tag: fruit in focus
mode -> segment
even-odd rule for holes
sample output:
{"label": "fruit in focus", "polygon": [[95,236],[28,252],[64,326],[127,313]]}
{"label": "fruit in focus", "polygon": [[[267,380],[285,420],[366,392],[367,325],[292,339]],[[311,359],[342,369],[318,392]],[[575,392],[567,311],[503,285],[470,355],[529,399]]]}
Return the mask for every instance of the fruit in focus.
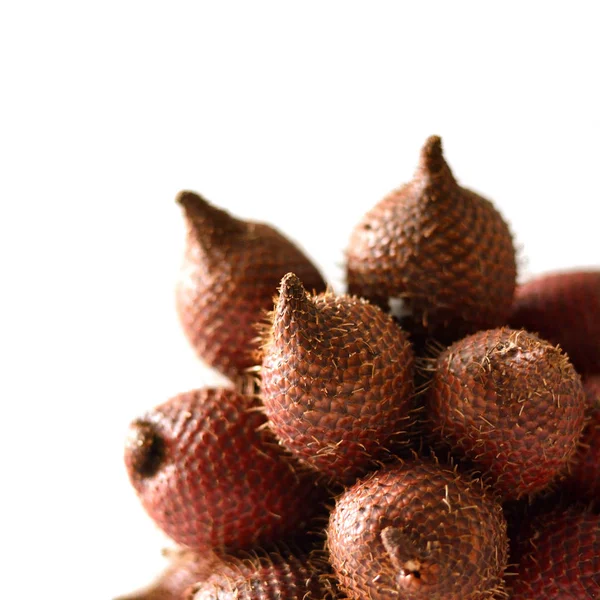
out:
{"label": "fruit in focus", "polygon": [[509,227],[491,202],[458,184],[442,154],[441,138],[432,135],[422,147],[420,161],[412,181],[393,191],[368,211],[353,229],[346,252],[348,291],[387,308],[391,301],[401,300],[416,329],[434,335],[442,335],[448,342],[481,329],[504,325],[509,314],[516,284],[516,266],[515,251]]}
{"label": "fruit in focus", "polygon": [[330,479],[348,483],[374,466],[373,461],[384,456],[392,436],[400,437],[404,431],[406,439],[412,422],[413,394],[413,353],[407,337],[391,316],[362,299],[328,292],[317,295],[308,294],[299,277],[290,272],[281,281],[279,296],[263,337],[261,375],[261,397],[271,427],[284,446],[300,459]]}
{"label": "fruit in focus", "polygon": [[399,465],[388,465],[357,482],[338,497],[327,528],[327,543],[333,568],[342,589],[350,599],[379,599],[476,600],[491,598],[502,589],[502,578],[507,562],[508,543],[505,520],[499,502],[486,492],[480,482],[469,480],[430,459],[418,458]]}
{"label": "fruit in focus", "polygon": [[[127,471],[145,509],[179,545],[165,571],[149,586],[120,600],[296,599],[371,598],[448,600],[506,599],[505,584],[513,600],[600,597],[599,531],[598,514],[600,447],[600,271],[590,269],[540,276],[516,288],[516,254],[508,226],[491,202],[458,184],[443,157],[440,137],[427,139],[412,181],[386,196],[354,228],[346,253],[348,296],[326,292],[323,278],[301,249],[269,225],[237,219],[188,190],[177,195],[188,227],[186,250],[176,290],[177,310],[186,336],[204,362],[232,379],[261,363],[254,397],[230,390],[211,388],[180,394],[132,423],[125,453]],[[438,455],[453,455],[457,470],[424,457],[388,464],[398,441],[434,442]],[[416,409],[412,354],[433,354],[424,405]],[[328,565],[293,544],[314,533],[327,536]],[[345,484],[323,532],[325,479]],[[424,417],[430,437],[414,440],[416,417]],[[511,571],[503,578],[507,562],[506,518],[509,523]],[[260,336],[257,327],[272,306],[279,285],[279,295]],[[458,474],[463,467],[476,468],[482,478]],[[332,588],[331,565],[341,582],[339,594]]]}
{"label": "fruit in focus", "polygon": [[583,430],[586,401],[580,377],[561,349],[524,330],[499,328],[477,332],[456,342],[439,354],[435,361],[430,386],[425,396],[425,418],[435,440],[447,447],[456,458],[470,461],[506,500],[534,494],[549,485],[565,467],[576,451],[578,440]]}
{"label": "fruit in focus", "polygon": [[302,277],[308,290],[325,291],[326,285],[320,273],[300,248],[269,224],[241,220],[214,206],[198,195],[189,191],[181,191],[176,200],[183,208],[188,231],[185,253],[176,288],[176,307],[185,334],[198,354],[206,363],[232,379],[254,365],[255,340],[257,336],[256,325],[270,308],[279,283],[284,274],[292,270]]}
{"label": "fruit in focus", "polygon": [[244,548],[278,539],[303,529],[305,523],[320,507],[321,490],[315,486],[313,477],[297,468],[297,464],[277,443],[265,425],[266,419],[255,399],[227,388],[205,388],[178,395],[133,421],[130,427],[125,453],[125,462],[130,479],[145,509],[160,528],[178,544],[196,550],[228,548]]}

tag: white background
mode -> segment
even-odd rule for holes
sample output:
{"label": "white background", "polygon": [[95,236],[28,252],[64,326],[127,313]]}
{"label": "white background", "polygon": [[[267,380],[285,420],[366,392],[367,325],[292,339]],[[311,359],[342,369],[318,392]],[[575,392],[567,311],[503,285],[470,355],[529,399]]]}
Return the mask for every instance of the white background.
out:
{"label": "white background", "polygon": [[600,264],[597,212],[600,119],[598,82],[599,38],[594,3],[366,2],[55,2],[5,2],[0,9],[0,253],[1,268],[0,355],[1,448],[0,511],[1,597],[14,598],[108,599],[146,582],[162,564],[160,549],[166,542],[146,517],[128,483],[121,459],[126,426],[138,413],[181,391],[218,380],[198,362],[182,336],[173,308],[173,287],[183,245],[183,220],[173,198],[180,189],[191,188],[237,216],[270,222],[304,247],[337,290],[342,290],[343,251],[352,226],[377,200],[412,176],[421,145],[429,134],[441,134],[447,160],[459,181],[493,200],[510,223],[520,248],[521,277],[551,269]]}

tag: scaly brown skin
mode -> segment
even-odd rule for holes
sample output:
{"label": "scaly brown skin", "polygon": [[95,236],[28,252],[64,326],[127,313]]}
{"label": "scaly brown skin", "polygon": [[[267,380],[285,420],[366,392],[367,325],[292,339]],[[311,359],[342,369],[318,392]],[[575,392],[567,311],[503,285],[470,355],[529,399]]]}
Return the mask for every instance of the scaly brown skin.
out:
{"label": "scaly brown skin", "polygon": [[176,549],[167,552],[169,563],[162,573],[149,585],[114,600],[212,600],[216,599],[247,600],[264,600],[275,598],[282,600],[322,600],[335,598],[335,583],[331,575],[329,565],[320,554],[311,552],[310,546],[279,543],[263,548],[259,547],[246,551],[237,551],[229,553],[204,552]]}
{"label": "scaly brown skin", "polygon": [[315,478],[279,446],[266,425],[266,419],[256,399],[227,388],[204,388],[175,396],[131,423],[125,451],[125,462],[131,483],[137,492],[143,506],[159,527],[179,545],[200,551],[213,549],[250,547],[303,531],[307,520],[319,510],[323,492],[315,483]]}
{"label": "scaly brown skin", "polygon": [[267,549],[257,549],[244,555],[240,553],[236,556],[225,556],[221,565],[216,568],[211,575],[191,588],[186,596],[186,600],[291,600],[324,600],[336,598],[334,584],[328,575],[329,565],[321,560],[312,557],[310,553],[294,546],[289,547],[281,545]]}
{"label": "scaly brown skin", "polygon": [[186,248],[176,287],[176,307],[185,334],[199,356],[206,363],[232,379],[254,365],[257,333],[256,325],[272,307],[273,299],[282,276],[292,270],[302,277],[308,289],[320,292],[326,290],[326,284],[318,270],[300,248],[270,225],[238,219],[212,205],[199,195],[189,191],[181,191],[176,200],[183,208],[188,231]]}
{"label": "scaly brown skin", "polygon": [[330,480],[347,484],[374,466],[374,461],[385,457],[394,437],[394,442],[399,442],[403,431],[407,441],[412,421],[414,373],[412,348],[403,331],[390,316],[362,299],[329,293],[314,296],[307,293],[299,278],[291,272],[282,279],[279,297],[263,337],[261,374],[262,382],[261,396],[270,425],[282,444],[300,459]]}
{"label": "scaly brown skin", "polygon": [[600,374],[600,288],[600,269],[589,269],[547,273],[536,277],[517,287],[513,310],[508,322],[513,328],[523,328],[536,333],[555,344],[559,344],[569,356],[576,369],[583,375]]}
{"label": "scaly brown skin", "polygon": [[537,493],[547,487],[561,472],[574,455],[585,421],[586,400],[580,377],[561,350],[531,333],[507,328],[497,328],[472,334],[453,344],[435,359],[433,375],[424,398],[427,426],[434,440],[448,448],[458,460],[465,459],[482,472],[484,477],[506,501]]}
{"label": "scaly brown skin", "polygon": [[510,600],[587,600],[600,597],[600,516],[581,506],[572,506],[565,509],[544,512],[540,517],[527,524],[518,545],[521,552],[516,569],[506,576],[506,583],[511,593]]}
{"label": "scaly brown skin", "polygon": [[357,482],[338,497],[327,528],[327,546],[333,568],[342,589],[353,600],[481,600],[502,596],[502,579],[507,560],[508,543],[505,521],[500,503],[486,492],[480,483],[464,478],[448,467],[441,466],[432,460],[417,458],[398,465],[388,465]]}
{"label": "scaly brown skin", "polygon": [[600,508],[600,375],[595,375],[583,379],[583,387],[587,397],[586,420],[585,427],[579,441],[577,450],[569,466],[567,478],[560,486],[572,497],[579,499],[584,498],[596,503]]}
{"label": "scaly brown skin", "polygon": [[477,330],[504,325],[511,309],[516,283],[516,262],[514,245],[509,227],[491,202],[458,184],[442,155],[441,138],[432,135],[422,148],[420,162],[411,181],[388,195],[368,211],[352,231],[346,253],[348,291],[387,308],[391,299],[402,299],[418,336],[431,335],[448,343]]}

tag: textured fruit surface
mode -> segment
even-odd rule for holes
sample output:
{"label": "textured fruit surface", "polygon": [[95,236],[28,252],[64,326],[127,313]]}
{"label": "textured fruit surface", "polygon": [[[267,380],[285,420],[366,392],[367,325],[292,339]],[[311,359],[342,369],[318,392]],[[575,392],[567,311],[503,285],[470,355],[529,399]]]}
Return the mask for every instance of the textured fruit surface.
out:
{"label": "textured fruit surface", "polygon": [[576,270],[569,272],[555,272],[541,275],[519,286],[516,291],[513,311],[508,323],[512,326],[538,333],[541,337],[561,346],[569,356],[576,369],[582,374],[600,373],[600,270]]}
{"label": "textured fruit surface", "polygon": [[190,550],[173,549],[166,552],[169,562],[165,569],[147,586],[129,594],[121,596],[114,600],[181,600],[187,596],[189,591],[193,585],[208,578],[216,568],[220,567],[221,559],[211,552],[198,553]]}
{"label": "textured fruit surface", "polygon": [[401,299],[416,323],[431,334],[443,329],[455,332],[454,339],[481,329],[504,325],[512,304],[516,281],[515,249],[508,225],[490,201],[459,185],[443,157],[440,137],[432,136],[426,142],[421,152],[420,162],[411,181],[388,195],[367,212],[352,231],[346,253],[348,291],[387,307],[389,299]]}
{"label": "textured fruit surface", "polygon": [[587,399],[587,421],[582,435],[579,441],[578,448],[570,466],[568,479],[564,482],[564,487],[572,496],[585,498],[596,501],[600,508],[600,374],[585,379],[583,385]]}
{"label": "textured fruit surface", "polygon": [[507,583],[512,589],[511,600],[588,600],[600,597],[600,516],[579,508],[574,507],[566,510],[545,513],[542,518],[535,520],[528,528],[528,541],[524,542],[525,550],[519,561],[517,572],[506,578]]}
{"label": "textured fruit surface", "polygon": [[435,369],[425,398],[428,426],[437,440],[448,445],[457,458],[465,458],[473,462],[499,493],[507,500],[535,493],[545,488],[558,474],[573,456],[583,429],[586,401],[580,378],[564,353],[557,347],[526,331],[507,328],[479,331],[453,344],[441,353],[435,361]]}
{"label": "textured fruit surface", "polygon": [[334,570],[342,589],[351,599],[456,600],[488,599],[500,592],[507,559],[506,525],[500,504],[485,492],[480,482],[467,480],[454,471],[431,460],[416,459],[400,465],[389,465],[359,481],[339,496],[332,511],[327,531],[327,545]]}
{"label": "textured fruit surface", "polygon": [[245,557],[227,557],[219,568],[216,568],[210,576],[191,590],[189,600],[323,600],[333,597],[330,581],[324,577],[326,566],[310,558],[309,554],[299,550],[283,548],[256,550]]}
{"label": "textured fruit surface", "polygon": [[264,312],[270,310],[281,278],[291,269],[302,278],[308,290],[325,291],[326,284],[317,269],[299,247],[270,225],[236,219],[228,213],[213,206],[199,195],[183,190],[176,199],[183,207],[188,230],[186,249],[176,288],[176,306],[185,333],[199,356],[208,364],[229,377],[233,377],[253,365],[253,351],[257,335],[256,325],[263,317]]}
{"label": "textured fruit surface", "polygon": [[355,297],[327,293],[316,295],[308,294],[297,276],[291,272],[282,279],[279,296],[271,318],[271,325],[265,333],[262,348],[262,399],[271,427],[283,444],[298,457],[328,477],[344,482],[352,480],[372,465],[372,461],[382,456],[391,437],[410,428],[413,388],[413,352],[404,333],[391,317],[375,306]]}
{"label": "textured fruit surface", "polygon": [[163,531],[179,544],[195,549],[230,547],[242,548],[290,534],[303,526],[303,521],[317,510],[320,491],[306,472],[300,473],[291,457],[285,454],[265,425],[265,417],[255,399],[230,389],[206,388],[175,396],[131,424],[125,452],[125,461],[130,479],[145,509]]}

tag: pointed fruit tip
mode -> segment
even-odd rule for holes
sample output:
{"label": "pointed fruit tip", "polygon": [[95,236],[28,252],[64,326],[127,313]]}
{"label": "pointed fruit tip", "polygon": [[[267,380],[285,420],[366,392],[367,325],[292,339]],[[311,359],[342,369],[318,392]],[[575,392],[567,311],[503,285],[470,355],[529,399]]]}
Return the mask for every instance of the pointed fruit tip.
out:
{"label": "pointed fruit tip", "polygon": [[288,272],[282,279],[280,285],[280,297],[289,300],[295,300],[300,299],[306,296],[306,291],[301,281],[298,276],[291,272]]}
{"label": "pointed fruit tip", "polygon": [[424,171],[432,175],[436,174],[448,167],[443,155],[442,142],[441,137],[436,135],[431,135],[426,141],[421,150],[420,162],[419,167]]}
{"label": "pointed fruit tip", "polygon": [[244,222],[234,217],[228,212],[218,207],[211,203],[202,196],[189,190],[181,190],[176,197],[176,201],[183,209],[185,218],[194,228],[198,236],[204,236],[206,232],[205,229],[207,223],[214,228],[221,232],[226,231],[231,234],[234,234],[244,230],[245,226]]}
{"label": "pointed fruit tip", "polygon": [[186,212],[189,212],[191,210],[197,210],[202,207],[207,206],[208,204],[207,200],[198,194],[192,191],[188,190],[182,190],[177,194],[175,199],[176,203],[183,207]]}

